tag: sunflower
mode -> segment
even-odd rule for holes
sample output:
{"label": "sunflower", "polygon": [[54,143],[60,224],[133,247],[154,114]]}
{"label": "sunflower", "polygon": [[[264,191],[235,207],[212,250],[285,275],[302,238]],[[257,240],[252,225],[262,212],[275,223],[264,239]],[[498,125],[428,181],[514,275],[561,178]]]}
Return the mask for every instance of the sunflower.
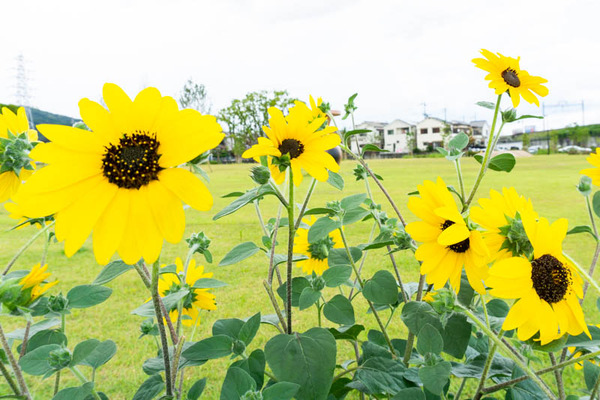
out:
{"label": "sunflower", "polygon": [[37,141],[37,132],[29,128],[29,124],[25,109],[22,107],[18,108],[16,114],[7,107],[3,107],[0,117],[0,203],[12,198],[20,188],[22,181],[28,180],[35,168],[35,164],[29,160],[28,153],[33,147],[32,143]]}
{"label": "sunflower", "polygon": [[[194,259],[190,260],[185,281],[182,285],[181,279],[184,268],[182,260],[178,257],[175,262],[176,266],[176,274],[170,273],[163,273],[158,283],[158,290],[161,296],[165,296],[185,288],[191,291],[184,299],[182,311],[182,324],[185,326],[192,326],[196,321],[199,314],[199,310],[216,310],[215,295],[209,292],[208,289],[195,289],[193,286],[197,280],[204,278],[212,278],[213,273],[204,273],[204,266],[201,265],[197,266]],[[176,320],[178,316],[178,311],[176,306],[169,313],[172,320]]]}
{"label": "sunflower", "polygon": [[[326,116],[315,117],[313,112],[303,102],[298,102],[290,110],[289,114],[286,118],[280,110],[274,107],[269,108],[269,127],[262,127],[267,137],[258,137],[258,143],[243,153],[242,157],[257,159],[262,156],[270,156],[268,161],[272,176],[277,184],[281,184],[285,177],[285,169],[279,158],[287,154],[293,175],[293,181],[296,186],[300,185],[303,178],[301,171],[303,169],[310,175],[320,181],[327,181],[329,176],[328,171],[338,172],[340,167],[326,150],[334,148],[342,142],[339,135],[335,133],[337,128],[326,126]],[[275,162],[274,156],[280,161]]]}
{"label": "sunflower", "polygon": [[489,252],[482,238],[481,233],[468,227],[458,210],[455,202],[444,181],[439,176],[436,183],[426,180],[422,185],[418,185],[419,197],[410,197],[408,204],[409,209],[422,220],[410,223],[406,226],[406,232],[410,234],[415,241],[423,242],[415,252],[416,259],[422,261],[421,274],[426,276],[427,283],[434,285],[434,289],[439,289],[449,282],[456,292],[460,290],[461,273],[464,266],[470,285],[480,294],[486,293],[482,282],[487,276],[487,263],[489,259]]}
{"label": "sunflower", "polygon": [[531,252],[531,245],[523,229],[522,217],[537,219],[537,214],[533,209],[531,200],[519,195],[515,188],[502,188],[502,194],[495,190],[490,190],[490,198],[483,198],[478,200],[479,206],[475,206],[470,209],[470,216],[471,220],[481,226],[485,231],[482,236],[494,260],[498,260]]}
{"label": "sunflower", "polygon": [[580,171],[580,174],[585,175],[591,178],[593,185],[600,186],[600,147],[597,147],[595,153],[591,153],[589,157],[586,160],[595,168],[591,168],[585,169]]}
{"label": "sunflower", "polygon": [[302,268],[303,272],[310,276],[313,272],[317,275],[322,275],[324,271],[328,269],[328,257],[329,251],[333,248],[343,248],[343,243],[340,232],[337,230],[330,232],[328,236],[314,243],[308,243],[308,233],[310,226],[312,226],[316,220],[315,216],[310,216],[310,220],[304,218],[303,221],[309,227],[305,228],[299,228],[296,232],[296,236],[294,243],[293,252],[305,255],[310,258],[295,263],[297,267]]}
{"label": "sunflower", "polygon": [[507,57],[499,53],[495,54],[482,48],[481,53],[486,58],[476,58],[472,60],[475,66],[489,72],[485,79],[490,80],[489,87],[495,90],[496,95],[500,95],[505,92],[508,91],[515,109],[520,103],[520,95],[526,101],[532,104],[539,106],[539,102],[535,94],[543,97],[548,94],[548,89],[541,84],[548,82],[543,78],[531,75],[526,71],[520,69],[519,64],[520,57],[516,59],[511,57]]}
{"label": "sunflower", "polygon": [[543,218],[536,222],[534,218],[523,218],[523,225],[533,247],[533,260],[522,257],[514,257],[498,261],[491,267],[486,284],[491,288],[489,293],[496,297],[518,300],[511,308],[503,324],[503,330],[517,329],[517,335],[520,340],[527,340],[539,332],[542,345],[559,338],[564,334],[577,335],[583,332],[590,336],[578,298],[583,296],[582,281],[575,269],[562,254],[562,242],[567,232],[568,222],[563,217],[550,225],[547,219]]}
{"label": "sunflower", "polygon": [[42,295],[49,289],[57,284],[59,282],[57,280],[43,285],[41,284],[52,274],[47,271],[48,265],[46,264],[43,266],[39,263],[34,266],[30,272],[19,281],[23,291],[26,291],[27,289],[31,289],[29,297],[28,304],[34,301]]}
{"label": "sunflower", "polygon": [[65,242],[65,254],[70,257],[78,250],[93,230],[93,247],[96,259],[101,264],[106,264],[117,250],[125,263],[134,264],[142,258],[150,264],[159,257],[164,239],[171,243],[180,242],[186,222],[181,201],[196,209],[204,211],[211,209],[213,199],[205,185],[189,171],[178,166],[217,146],[224,136],[215,118],[190,109],[180,111],[174,99],[160,94],[156,88],[146,88],[132,101],[121,88],[113,84],[104,84],[103,97],[109,110],[86,98],[79,103],[82,119],[92,131],[57,125],[41,125],[37,127],[51,142],[38,145],[31,153],[32,159],[49,164],[35,173],[19,192],[16,200],[27,217],[34,218],[55,214],[57,239]]}

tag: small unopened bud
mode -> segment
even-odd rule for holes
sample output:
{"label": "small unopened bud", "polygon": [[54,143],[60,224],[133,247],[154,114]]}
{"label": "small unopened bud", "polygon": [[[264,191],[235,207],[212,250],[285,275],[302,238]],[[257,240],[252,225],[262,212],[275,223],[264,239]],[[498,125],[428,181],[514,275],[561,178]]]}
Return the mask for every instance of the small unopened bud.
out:
{"label": "small unopened bud", "polygon": [[250,390],[248,391],[240,397],[240,400],[263,400],[263,397],[261,392],[252,390]]}
{"label": "small unopened bud", "polygon": [[48,363],[52,368],[57,369],[61,369],[67,367],[71,361],[71,355],[70,351],[66,348],[60,348],[50,352],[48,358]]}
{"label": "small unopened bud", "polygon": [[233,344],[233,352],[236,354],[240,355],[244,353],[246,349],[246,346],[244,342],[240,340],[235,340]]}
{"label": "small unopened bud", "polygon": [[324,289],[325,285],[325,281],[321,276],[317,276],[312,279],[311,286],[314,290],[320,291]]}
{"label": "small unopened bud", "polygon": [[585,176],[582,176],[579,183],[577,187],[579,192],[584,196],[588,196],[591,194],[592,188],[592,180],[590,177],[583,175]]}
{"label": "small unopened bud", "polygon": [[140,338],[147,335],[156,336],[158,335],[158,327],[154,322],[153,318],[148,318],[141,323],[140,328],[141,335]]}
{"label": "small unopened bud", "polygon": [[59,313],[65,311],[68,307],[69,300],[64,296],[61,293],[57,295],[51,295],[48,300],[48,309],[54,312]]}
{"label": "small unopened bud", "polygon": [[251,177],[255,183],[262,185],[268,183],[271,175],[268,167],[263,166],[261,165],[262,166],[257,166],[252,168],[251,173]]}

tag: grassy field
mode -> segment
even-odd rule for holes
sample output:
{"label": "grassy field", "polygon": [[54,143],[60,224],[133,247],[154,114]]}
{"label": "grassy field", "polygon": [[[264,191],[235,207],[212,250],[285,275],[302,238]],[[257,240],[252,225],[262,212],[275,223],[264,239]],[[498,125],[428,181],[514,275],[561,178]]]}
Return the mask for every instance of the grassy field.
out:
{"label": "grassy field", "polygon": [[[202,231],[212,239],[211,249],[216,263],[206,266],[206,270],[214,272],[214,278],[227,282],[230,286],[216,290],[218,310],[205,314],[193,340],[208,336],[214,320],[234,317],[245,318],[259,311],[265,314],[273,313],[262,284],[268,269],[267,258],[260,253],[236,265],[217,267],[218,262],[234,245],[250,240],[259,243],[262,235],[253,207],[249,206],[214,223],[212,216],[231,201],[220,197],[232,191],[251,188],[254,184],[249,177],[249,165],[218,165],[207,171],[210,177],[209,187],[216,201],[212,212],[202,213],[188,209],[186,235]],[[80,341],[91,338],[115,340],[119,350],[112,360],[97,372],[96,387],[113,399],[131,399],[137,388],[147,377],[141,369],[142,361],[156,355],[155,342],[148,338],[138,339],[142,318],[129,314],[150,296],[133,270],[107,285],[115,290],[111,297],[100,306],[75,312],[67,318],[67,332],[71,349]],[[487,196],[489,189],[514,186],[518,192],[531,198],[538,213],[552,220],[561,217],[568,218],[570,227],[589,223],[584,198],[576,191],[580,170],[586,166],[585,156],[553,155],[518,159],[515,169],[509,174],[490,171],[481,186],[479,197]],[[457,186],[454,167],[444,159],[395,159],[370,161],[371,167],[385,178],[385,184],[408,221],[415,220],[406,207],[407,194],[425,179],[434,179],[439,175],[449,184]],[[51,244],[48,256],[49,269],[61,281],[52,291],[66,293],[74,285],[90,283],[102,269],[95,261],[89,240],[78,253],[69,259],[64,256],[62,244]],[[347,185],[342,193],[326,184],[319,184],[309,206],[324,206],[325,202],[364,191],[364,182],[354,182],[352,161],[343,161],[341,171]],[[187,372],[186,377],[190,383],[205,376],[209,379],[204,398],[216,399],[229,360],[218,360]],[[0,222],[3,229],[0,265],[5,265],[34,232],[32,228],[5,232],[14,223],[2,212]],[[564,249],[583,265],[590,263],[594,241],[587,235],[568,236]],[[382,251],[369,253],[365,263],[364,276],[369,277],[378,269],[391,268],[389,260]],[[414,281],[419,277],[416,263],[407,252],[397,254],[404,282]],[[351,246],[367,242],[372,222],[352,224],[347,230]],[[316,310],[311,308],[294,314],[296,330],[301,331],[316,323]],[[51,380],[27,379],[36,398],[49,399],[53,378]],[[28,269],[39,260],[42,244],[40,240],[18,262],[14,269]],[[161,260],[171,264],[176,256],[185,257],[187,249],[184,241],[178,245],[165,244]],[[470,189],[479,165],[471,158],[463,161],[465,184]],[[595,305],[596,294],[591,292],[584,306],[589,324],[599,322]],[[276,332],[272,326],[262,325],[252,347],[261,346]],[[366,313],[366,305],[358,303],[355,307],[360,313],[356,321],[368,327],[375,327],[374,319]],[[275,216],[277,207],[271,198],[262,203],[262,213],[267,218]],[[399,315],[395,315],[390,325],[393,336],[405,335]],[[383,195],[372,185],[376,199],[391,216],[392,212]],[[19,327],[20,320],[3,317],[2,324],[9,331]],[[339,361],[350,355],[347,343],[338,343]],[[305,179],[296,196],[302,199],[310,180]],[[69,373],[65,372],[64,385],[75,382]],[[278,253],[284,253],[285,240],[281,238]],[[0,382],[0,394],[8,393],[8,388]],[[566,380],[576,382],[570,371]],[[572,383],[570,393],[574,393],[576,383]],[[201,257],[196,260],[205,263]]]}

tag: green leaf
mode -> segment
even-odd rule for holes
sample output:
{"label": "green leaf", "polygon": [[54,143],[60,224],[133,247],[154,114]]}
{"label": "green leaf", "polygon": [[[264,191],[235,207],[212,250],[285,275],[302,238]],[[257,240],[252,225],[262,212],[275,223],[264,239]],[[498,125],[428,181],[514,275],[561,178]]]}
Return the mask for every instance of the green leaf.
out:
{"label": "green leaf", "polygon": [[193,288],[200,289],[216,288],[228,286],[228,284],[224,282],[211,278],[203,278],[199,279],[194,283]]}
{"label": "green leaf", "polygon": [[236,367],[230,367],[227,372],[221,391],[220,400],[238,400],[247,392],[251,390],[256,390],[256,383],[252,377],[245,371]]}
{"label": "green leaf", "polygon": [[131,265],[129,265],[119,259],[110,263],[104,267],[93,282],[93,284],[98,285],[103,285],[111,281],[120,275],[135,268]]}
{"label": "green leaf", "polygon": [[70,366],[76,366],[92,353],[100,343],[100,341],[96,339],[89,339],[84,341],[77,344],[74,349]]}
{"label": "green leaf", "polygon": [[304,333],[296,333],[292,335],[280,334],[270,339],[265,346],[266,359],[274,375],[278,381],[297,383],[300,387],[296,395],[296,400],[326,400],[333,380],[336,361],[336,343],[334,337],[328,330],[321,328],[313,328]]}
{"label": "green leaf", "polygon": [[596,215],[596,216],[600,217],[600,191],[597,191],[594,195],[592,199],[592,206],[593,210]]}
{"label": "green leaf", "polygon": [[[340,265],[351,265],[351,261],[348,257],[347,252],[345,248],[335,248],[331,249],[328,257],[328,263],[329,267]],[[355,263],[360,260],[362,255],[362,251],[357,247],[350,247],[349,250],[353,260]]]}
{"label": "green leaf", "polygon": [[323,217],[316,220],[315,222],[310,228],[308,232],[308,239],[309,243],[313,243],[321,239],[326,237],[332,231],[340,227],[340,223],[337,221],[335,221],[328,217]]}
{"label": "green leaf", "polygon": [[474,290],[468,281],[468,278],[465,271],[463,269],[461,276],[460,288],[459,292],[457,296],[458,301],[465,306],[470,307],[472,300],[474,296]]}
{"label": "green leaf", "polygon": [[223,335],[218,335],[207,338],[195,343],[192,345],[182,353],[183,357],[190,360],[204,360],[215,359],[227,356],[232,353],[233,341],[231,337]]}
{"label": "green leaf", "polygon": [[424,366],[419,369],[418,374],[426,390],[436,395],[441,395],[445,386],[448,383],[452,366],[449,361],[444,361],[432,366]]}
{"label": "green leaf", "polygon": [[[178,302],[189,294],[189,290],[185,289],[180,290],[169,294],[162,299],[166,309],[170,310],[176,307]],[[155,311],[152,299],[137,308],[130,313],[144,317],[155,317]]]}
{"label": "green leaf", "polygon": [[157,396],[162,393],[166,386],[160,374],[156,374],[151,376],[145,381],[142,384],[136,392],[132,400],[152,400]]}
{"label": "green leaf", "polygon": [[[61,323],[59,318],[54,318],[50,319],[46,319],[39,322],[30,326],[29,335],[32,336],[41,331],[44,330],[55,327]],[[7,339],[11,339],[23,341],[25,330],[23,327],[22,329],[18,329],[7,334],[6,335]]]}
{"label": "green leaf", "polygon": [[187,399],[185,400],[195,400],[199,399],[205,389],[207,378],[202,378],[194,383],[187,393]]}
{"label": "green leaf", "polygon": [[466,133],[460,132],[449,141],[448,145],[452,148],[459,150],[463,149],[468,145],[469,141],[469,137]]}
{"label": "green leaf", "polygon": [[323,308],[323,313],[326,318],[331,321],[338,324],[343,325],[353,325],[355,322],[355,316],[353,307],[351,302],[345,296],[338,294],[326,303]]}
{"label": "green leaf", "polygon": [[336,340],[348,340],[353,341],[357,340],[358,336],[361,332],[365,330],[365,327],[362,325],[353,325],[351,326],[342,326],[338,328],[329,328],[329,330],[333,335]]}
{"label": "green leaf", "polygon": [[[507,391],[505,399],[508,400],[547,400],[548,398],[544,393],[538,386],[537,384],[533,382],[529,379],[525,380],[526,381],[519,382],[509,389]],[[516,367],[515,366],[511,379],[517,378],[525,374],[523,371]]]}
{"label": "green leaf", "polygon": [[57,344],[50,344],[41,346],[26,354],[19,360],[19,364],[22,370],[29,375],[40,376],[55,370],[48,364],[49,353],[62,347]]}
{"label": "green leaf", "polygon": [[342,220],[342,224],[345,225],[349,225],[356,222],[361,220],[367,216],[368,215],[370,215],[370,211],[359,207],[360,208],[355,208],[348,211],[344,213]]}
{"label": "green leaf", "polygon": [[373,144],[367,144],[363,146],[361,153],[361,155],[363,155],[367,152],[389,152],[389,150],[382,149],[377,146]]}
{"label": "green leaf", "polygon": [[403,400],[407,399],[414,400],[426,400],[426,396],[424,392],[420,388],[416,387],[413,387],[400,390],[395,396],[390,399],[393,400]]}
{"label": "green leaf", "polygon": [[261,388],[263,386],[264,380],[266,362],[264,352],[260,349],[258,349],[253,351],[247,359],[238,360],[231,365],[242,369],[248,373],[256,382],[257,388]]}
{"label": "green leaf", "polygon": [[527,340],[526,343],[530,345],[533,350],[547,352],[556,352],[562,350],[565,346],[567,342],[569,335],[564,335],[559,338],[544,345],[541,345],[539,341],[536,341],[532,339]]}
{"label": "green leaf", "polygon": [[241,329],[245,322],[241,320],[236,318],[230,319],[224,319],[218,320],[213,324],[212,331],[213,336],[221,335],[225,335],[235,340],[239,339],[239,333]]}
{"label": "green leaf", "polygon": [[372,131],[369,129],[354,129],[356,130],[351,130],[344,133],[344,143],[347,143],[347,140],[352,136],[357,134],[368,133]]}
{"label": "green leaf", "polygon": [[94,382],[88,382],[79,387],[72,387],[63,389],[58,392],[51,400],[85,400],[91,395],[94,386]]}
{"label": "green leaf", "polygon": [[105,364],[116,354],[117,348],[116,343],[111,340],[107,340],[102,342],[84,359],[79,363],[96,369]]}
{"label": "green leaf", "polygon": [[71,289],[66,296],[69,301],[69,306],[72,308],[86,308],[94,306],[103,302],[109,298],[112,292],[112,289],[104,286],[94,285],[79,285],[81,286],[76,286]]}
{"label": "green leaf", "polygon": [[477,102],[476,105],[493,110],[495,110],[495,103],[484,101],[479,101],[481,102]]}
{"label": "green leaf", "polygon": [[537,119],[541,119],[545,118],[543,116],[529,115],[524,115],[517,117],[514,121],[522,120],[523,119],[529,119],[533,118]]}
{"label": "green leaf", "polygon": [[247,345],[249,345],[255,337],[260,325],[261,319],[261,314],[262,313],[258,312],[247,320],[240,329],[239,333],[238,338]]}
{"label": "green leaf", "polygon": [[340,174],[330,171],[328,171],[329,175],[328,180],[327,182],[332,186],[337,189],[341,191],[344,187],[344,181]]}
{"label": "green leaf", "polygon": [[423,302],[412,301],[406,304],[405,304],[402,310],[401,319],[413,334],[418,334],[422,327],[426,324],[430,324],[440,331],[442,329],[438,314],[435,311],[427,302]]}
{"label": "green leaf", "polygon": [[340,207],[344,210],[347,211],[358,207],[364,202],[367,197],[367,195],[363,193],[360,193],[343,198],[340,203]]}
{"label": "green leaf", "polygon": [[369,395],[392,395],[407,387],[406,383],[403,377],[406,370],[405,366],[400,361],[382,357],[373,357],[364,362],[357,371],[352,382],[347,385]]}
{"label": "green leaf", "polygon": [[323,272],[322,277],[327,287],[336,287],[341,285],[345,283],[351,276],[352,272],[352,267],[345,265],[338,265],[330,267]]}
{"label": "green leaf", "polygon": [[265,195],[274,195],[275,193],[272,188],[268,185],[264,185],[257,188],[252,189],[247,192],[235,200],[223,209],[216,214],[213,218],[214,221],[225,216],[233,213],[256,199]]}
{"label": "green leaf", "polygon": [[304,216],[312,215],[316,215],[333,213],[335,211],[329,208],[314,208],[304,212]]}
{"label": "green leaf", "polygon": [[[304,277],[296,277],[292,279],[292,307],[299,307],[299,299],[302,292],[306,287],[310,286],[310,282]],[[285,281],[277,290],[278,295],[279,295],[285,304],[287,301],[287,284]]]}
{"label": "green leaf", "polygon": [[600,367],[587,360],[583,364],[584,378],[587,389],[591,391],[595,385],[600,375]]}
{"label": "green leaf", "polygon": [[299,299],[298,304],[300,311],[308,308],[318,301],[321,296],[321,292],[318,290],[316,290],[309,286],[304,288],[301,293]]}
{"label": "green leaf", "polygon": [[[283,263],[287,263],[287,254],[275,254],[274,257],[274,265],[277,266]],[[304,255],[294,255],[292,259],[293,262],[296,262],[308,259],[308,257]]]}
{"label": "green leaf", "polygon": [[465,315],[456,313],[453,313],[448,319],[441,334],[443,339],[443,351],[452,356],[459,359],[463,358],[467,349],[471,335],[472,326],[468,321]]}
{"label": "green leaf", "polygon": [[[488,168],[495,171],[499,171],[510,172],[514,167],[516,163],[515,157],[510,153],[503,153],[495,156],[489,161]],[[483,157],[480,155],[475,155],[474,157],[477,162],[482,163]]]}
{"label": "green leaf", "polygon": [[264,389],[262,393],[263,395],[263,400],[291,400],[299,390],[300,386],[297,384],[289,382],[278,382]]}
{"label": "green leaf", "polygon": [[430,353],[434,354],[439,355],[443,349],[444,341],[438,330],[431,325],[427,323],[421,329],[418,334],[417,349],[420,354],[424,356]]}
{"label": "green leaf", "polygon": [[245,242],[236,246],[226,254],[224,258],[220,261],[219,266],[224,266],[234,264],[239,262],[257,253],[260,249],[255,243],[251,242]]}
{"label": "green leaf", "polygon": [[[67,345],[67,338],[61,331],[57,330],[43,330],[36,333],[29,338],[26,349],[27,353],[41,346],[50,344]],[[22,343],[16,348],[19,353],[21,351]]]}
{"label": "green leaf", "polygon": [[379,304],[395,304],[398,300],[398,287],[395,279],[389,271],[383,270],[378,270],[372,278],[365,283],[362,292],[364,297],[374,303]]}

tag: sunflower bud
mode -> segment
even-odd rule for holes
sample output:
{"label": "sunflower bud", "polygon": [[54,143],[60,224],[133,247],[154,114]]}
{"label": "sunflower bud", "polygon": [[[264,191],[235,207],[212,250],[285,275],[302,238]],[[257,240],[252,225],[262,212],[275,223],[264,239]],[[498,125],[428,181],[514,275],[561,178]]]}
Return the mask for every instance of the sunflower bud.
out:
{"label": "sunflower bud", "polygon": [[61,294],[55,295],[51,295],[48,300],[48,308],[49,310],[57,313],[61,313],[68,309],[69,300],[60,293]]}
{"label": "sunflower bud", "polygon": [[48,364],[53,368],[58,370],[67,367],[71,361],[71,352],[66,348],[60,348],[50,352],[48,356]]}
{"label": "sunflower bud", "polygon": [[311,281],[311,286],[314,290],[319,291],[323,290],[325,287],[325,280],[320,276],[316,276],[313,272],[313,277]]}
{"label": "sunflower bud", "polygon": [[244,353],[246,349],[246,346],[244,342],[240,340],[235,340],[233,344],[233,352],[240,355]]}
{"label": "sunflower bud", "polygon": [[157,336],[158,334],[158,327],[154,322],[153,318],[148,318],[141,323],[140,328],[141,335],[140,338],[147,335],[153,336]]}
{"label": "sunflower bud", "polygon": [[532,245],[524,229],[519,212],[518,212],[513,220],[507,216],[506,217],[510,222],[506,225],[499,228],[501,235],[505,237],[505,239],[501,246],[500,250],[505,249],[512,253],[516,257],[522,255],[530,256],[533,251]]}
{"label": "sunflower bud", "polygon": [[263,397],[261,392],[252,390],[250,390],[244,394],[240,397],[240,400],[263,400]]}
{"label": "sunflower bud", "polygon": [[252,168],[251,173],[251,177],[255,183],[262,185],[267,184],[270,178],[270,172],[268,168],[264,166],[260,165],[262,166],[257,166]]}
{"label": "sunflower bud", "polygon": [[29,152],[33,149],[33,145],[29,141],[26,133],[22,133],[16,136],[11,133],[9,133],[7,138],[0,138],[0,173],[12,171],[19,176],[21,169],[33,170],[29,156]]}
{"label": "sunflower bud", "polygon": [[590,177],[583,175],[585,176],[582,176],[578,185],[577,188],[581,195],[586,196],[586,197],[590,195],[592,190],[592,180]]}

